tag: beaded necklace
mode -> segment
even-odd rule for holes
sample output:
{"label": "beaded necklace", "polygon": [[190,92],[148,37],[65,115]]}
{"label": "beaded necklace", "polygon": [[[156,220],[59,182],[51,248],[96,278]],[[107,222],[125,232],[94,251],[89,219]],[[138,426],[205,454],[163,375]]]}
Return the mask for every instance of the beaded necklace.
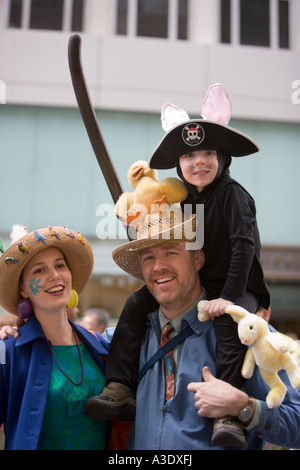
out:
{"label": "beaded necklace", "polygon": [[62,373],[67,377],[69,381],[75,385],[79,385],[82,383],[84,376],[84,371],[83,367],[82,358],[81,354],[80,349],[76,335],[72,327],[72,331],[76,342],[79,358],[80,359],[81,371],[82,374],[81,379],[79,382],[75,382],[70,378],[66,372],[64,372],[58,363],[57,359],[56,359],[53,351],[49,341],[46,337],[46,340],[54,360],[57,366]]}

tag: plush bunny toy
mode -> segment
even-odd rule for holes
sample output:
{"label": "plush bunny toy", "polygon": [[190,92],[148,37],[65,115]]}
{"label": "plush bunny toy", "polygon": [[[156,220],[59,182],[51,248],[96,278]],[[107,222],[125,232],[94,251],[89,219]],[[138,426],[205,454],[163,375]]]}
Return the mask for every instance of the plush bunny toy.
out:
{"label": "plush bunny toy", "polygon": [[[238,323],[238,334],[241,342],[249,347],[246,353],[241,372],[242,376],[247,379],[252,376],[256,363],[259,368],[260,373],[263,379],[270,389],[266,399],[267,406],[272,409],[281,405],[286,393],[286,387],[277,374],[281,370],[285,370],[293,387],[300,390],[300,368],[294,358],[295,342],[283,334],[276,332],[271,332],[266,321],[259,316],[248,312],[243,308],[236,305],[232,305],[226,308],[225,312],[230,315],[234,321]],[[205,300],[198,303],[198,317],[200,321],[206,321],[208,318],[204,311]]]}

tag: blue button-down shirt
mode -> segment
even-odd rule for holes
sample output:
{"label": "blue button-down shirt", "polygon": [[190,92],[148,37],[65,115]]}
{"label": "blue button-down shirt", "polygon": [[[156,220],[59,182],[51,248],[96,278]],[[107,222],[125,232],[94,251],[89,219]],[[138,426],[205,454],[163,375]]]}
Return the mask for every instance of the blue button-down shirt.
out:
{"label": "blue button-down shirt", "polygon": [[[198,322],[196,307],[182,319],[182,329],[189,324],[193,330],[193,334],[178,346],[178,356],[179,366],[177,376],[176,392],[174,397],[164,403],[164,389],[165,385],[163,365],[162,361],[158,361],[142,378],[137,391],[137,409],[135,421],[130,434],[128,448],[138,450],[150,449],[155,450],[213,450],[211,439],[213,428],[213,419],[198,416],[192,392],[187,391],[187,386],[190,382],[202,381],[202,368],[208,365],[211,371],[215,375],[215,350],[216,340],[212,321]],[[288,390],[284,403],[278,408],[270,410],[264,401],[269,390],[261,378],[256,367],[253,377],[247,381],[247,393],[260,401],[260,414],[259,423],[253,429],[245,431],[246,439],[246,444],[242,449],[262,449],[265,441],[285,447],[300,448],[300,393],[289,385],[285,371],[281,376],[287,384]],[[141,349],[140,362],[140,368],[148,361],[157,350],[160,333],[160,327],[158,310],[150,315],[150,320]],[[241,449],[240,447],[228,449]]]}

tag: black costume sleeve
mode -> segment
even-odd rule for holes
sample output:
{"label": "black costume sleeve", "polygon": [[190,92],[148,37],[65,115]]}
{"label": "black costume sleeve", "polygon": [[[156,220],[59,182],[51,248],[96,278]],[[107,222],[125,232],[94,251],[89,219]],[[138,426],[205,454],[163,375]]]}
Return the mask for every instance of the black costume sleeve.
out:
{"label": "black costume sleeve", "polygon": [[224,286],[222,292],[221,297],[234,302],[240,297],[244,295],[246,290],[249,274],[253,261],[257,244],[260,246],[256,220],[256,212],[254,200],[239,184],[230,184],[225,187],[221,197],[221,202],[223,209],[224,222],[229,234],[231,252],[229,268]]}

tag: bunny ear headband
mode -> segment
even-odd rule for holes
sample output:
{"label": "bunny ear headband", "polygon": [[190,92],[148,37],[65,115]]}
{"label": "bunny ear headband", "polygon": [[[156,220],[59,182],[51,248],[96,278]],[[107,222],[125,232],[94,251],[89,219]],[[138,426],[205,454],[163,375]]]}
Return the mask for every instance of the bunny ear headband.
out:
{"label": "bunny ear headband", "polygon": [[175,105],[167,103],[162,106],[161,116],[162,126],[166,133],[150,157],[149,162],[150,168],[161,169],[166,169],[175,167],[180,156],[198,150],[215,150],[225,152],[231,156],[238,157],[245,156],[259,151],[259,147],[254,141],[244,134],[228,126],[231,116],[232,109],[231,102],[225,89],[220,84],[216,84],[209,87],[203,101],[201,113],[202,119],[191,119],[185,111]]}

